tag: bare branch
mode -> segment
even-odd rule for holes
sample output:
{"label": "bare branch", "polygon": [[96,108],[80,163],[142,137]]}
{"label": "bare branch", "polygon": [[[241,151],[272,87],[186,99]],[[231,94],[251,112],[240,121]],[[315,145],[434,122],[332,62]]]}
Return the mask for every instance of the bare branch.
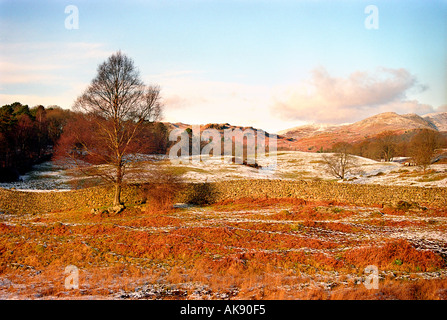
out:
{"label": "bare branch", "polygon": [[156,86],[146,86],[140,78],[139,73],[131,59],[119,51],[110,57],[105,62],[98,66],[96,77],[92,80],[91,84],[75,102],[74,109],[82,112],[94,128],[94,136],[85,141],[79,140],[78,142],[85,154],[95,159],[100,159],[115,168],[115,175],[113,179],[102,173],[97,174],[108,180],[113,180],[116,187],[115,204],[119,203],[120,185],[126,172],[126,167],[129,161],[129,157],[124,161],[125,157],[137,149],[139,134],[144,123],[160,119],[162,106],[160,95],[160,88]]}

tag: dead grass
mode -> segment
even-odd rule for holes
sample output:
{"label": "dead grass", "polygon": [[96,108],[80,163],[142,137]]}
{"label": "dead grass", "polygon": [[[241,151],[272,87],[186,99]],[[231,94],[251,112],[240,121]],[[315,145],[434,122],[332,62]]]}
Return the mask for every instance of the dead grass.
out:
{"label": "dead grass", "polygon": [[[5,217],[0,221],[0,296],[43,299],[121,298],[124,293],[139,292],[143,298],[182,299],[188,298],[219,299],[392,299],[447,299],[446,261],[439,251],[418,247],[412,241],[387,237],[393,229],[403,233],[419,227],[427,236],[434,230],[446,230],[446,210],[437,209],[397,211],[386,211],[383,216],[374,215],[378,208],[356,207],[334,202],[315,202],[298,199],[264,199],[226,200],[210,206],[181,209],[166,205],[154,205],[155,200],[148,199],[146,204],[126,208],[120,215],[99,217],[86,211],[56,212],[43,215],[21,215]],[[366,265],[376,264],[382,274],[379,290],[368,290],[354,278],[365,276],[363,272]],[[64,286],[64,270],[67,265],[74,265],[79,268],[79,290],[67,290]],[[142,292],[141,286],[156,288],[156,295]],[[428,281],[424,275],[435,271],[440,275]],[[419,219],[421,215],[431,218],[432,223]]]}
{"label": "dead grass", "polygon": [[368,265],[375,265],[382,269],[404,271],[408,272],[425,271],[434,271],[441,268],[446,264],[442,257],[430,251],[419,251],[406,240],[387,240],[384,245],[378,246],[369,246],[365,248],[357,248],[345,252],[343,256],[346,262],[353,264],[360,267],[365,267]]}

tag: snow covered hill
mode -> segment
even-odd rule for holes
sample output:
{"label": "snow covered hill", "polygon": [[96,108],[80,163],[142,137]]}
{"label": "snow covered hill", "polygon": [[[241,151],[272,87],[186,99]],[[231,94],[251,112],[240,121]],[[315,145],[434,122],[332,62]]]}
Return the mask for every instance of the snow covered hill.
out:
{"label": "snow covered hill", "polygon": [[424,115],[423,118],[425,119],[434,125],[438,131],[447,131],[447,112],[441,112],[439,113],[433,113]]}

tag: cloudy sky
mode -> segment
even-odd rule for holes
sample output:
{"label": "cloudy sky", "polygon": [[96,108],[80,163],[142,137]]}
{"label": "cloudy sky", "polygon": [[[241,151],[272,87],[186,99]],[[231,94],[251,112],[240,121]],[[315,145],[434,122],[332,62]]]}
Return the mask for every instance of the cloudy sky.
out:
{"label": "cloudy sky", "polygon": [[[121,50],[133,59],[146,84],[160,84],[165,105],[164,121],[204,124],[214,122],[257,127],[273,132],[306,123],[342,123],[353,122],[381,112],[413,113],[422,114],[447,110],[447,0],[324,1],[286,0],[235,0],[215,1],[209,0],[47,1],[0,0],[0,106],[17,101],[33,106],[39,104],[69,108],[95,76],[97,66],[116,50]],[[375,5],[375,11],[365,10],[369,5]]]}

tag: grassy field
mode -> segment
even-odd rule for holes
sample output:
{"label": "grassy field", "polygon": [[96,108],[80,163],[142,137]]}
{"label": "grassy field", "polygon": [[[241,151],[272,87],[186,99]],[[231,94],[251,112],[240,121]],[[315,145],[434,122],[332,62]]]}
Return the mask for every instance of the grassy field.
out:
{"label": "grassy field", "polygon": [[[89,210],[57,211],[44,214],[0,214],[0,295],[2,299],[26,298],[39,299],[340,299],[447,299],[447,209],[406,209],[352,206],[334,202],[315,202],[287,199],[251,199],[229,200],[206,206],[193,206],[179,205],[172,208],[160,208],[151,203],[130,207],[116,215],[92,215]],[[66,289],[65,282],[68,276],[64,269],[71,264],[79,270],[79,289]],[[378,288],[367,288],[368,274],[364,269],[370,265],[377,266]]]}

